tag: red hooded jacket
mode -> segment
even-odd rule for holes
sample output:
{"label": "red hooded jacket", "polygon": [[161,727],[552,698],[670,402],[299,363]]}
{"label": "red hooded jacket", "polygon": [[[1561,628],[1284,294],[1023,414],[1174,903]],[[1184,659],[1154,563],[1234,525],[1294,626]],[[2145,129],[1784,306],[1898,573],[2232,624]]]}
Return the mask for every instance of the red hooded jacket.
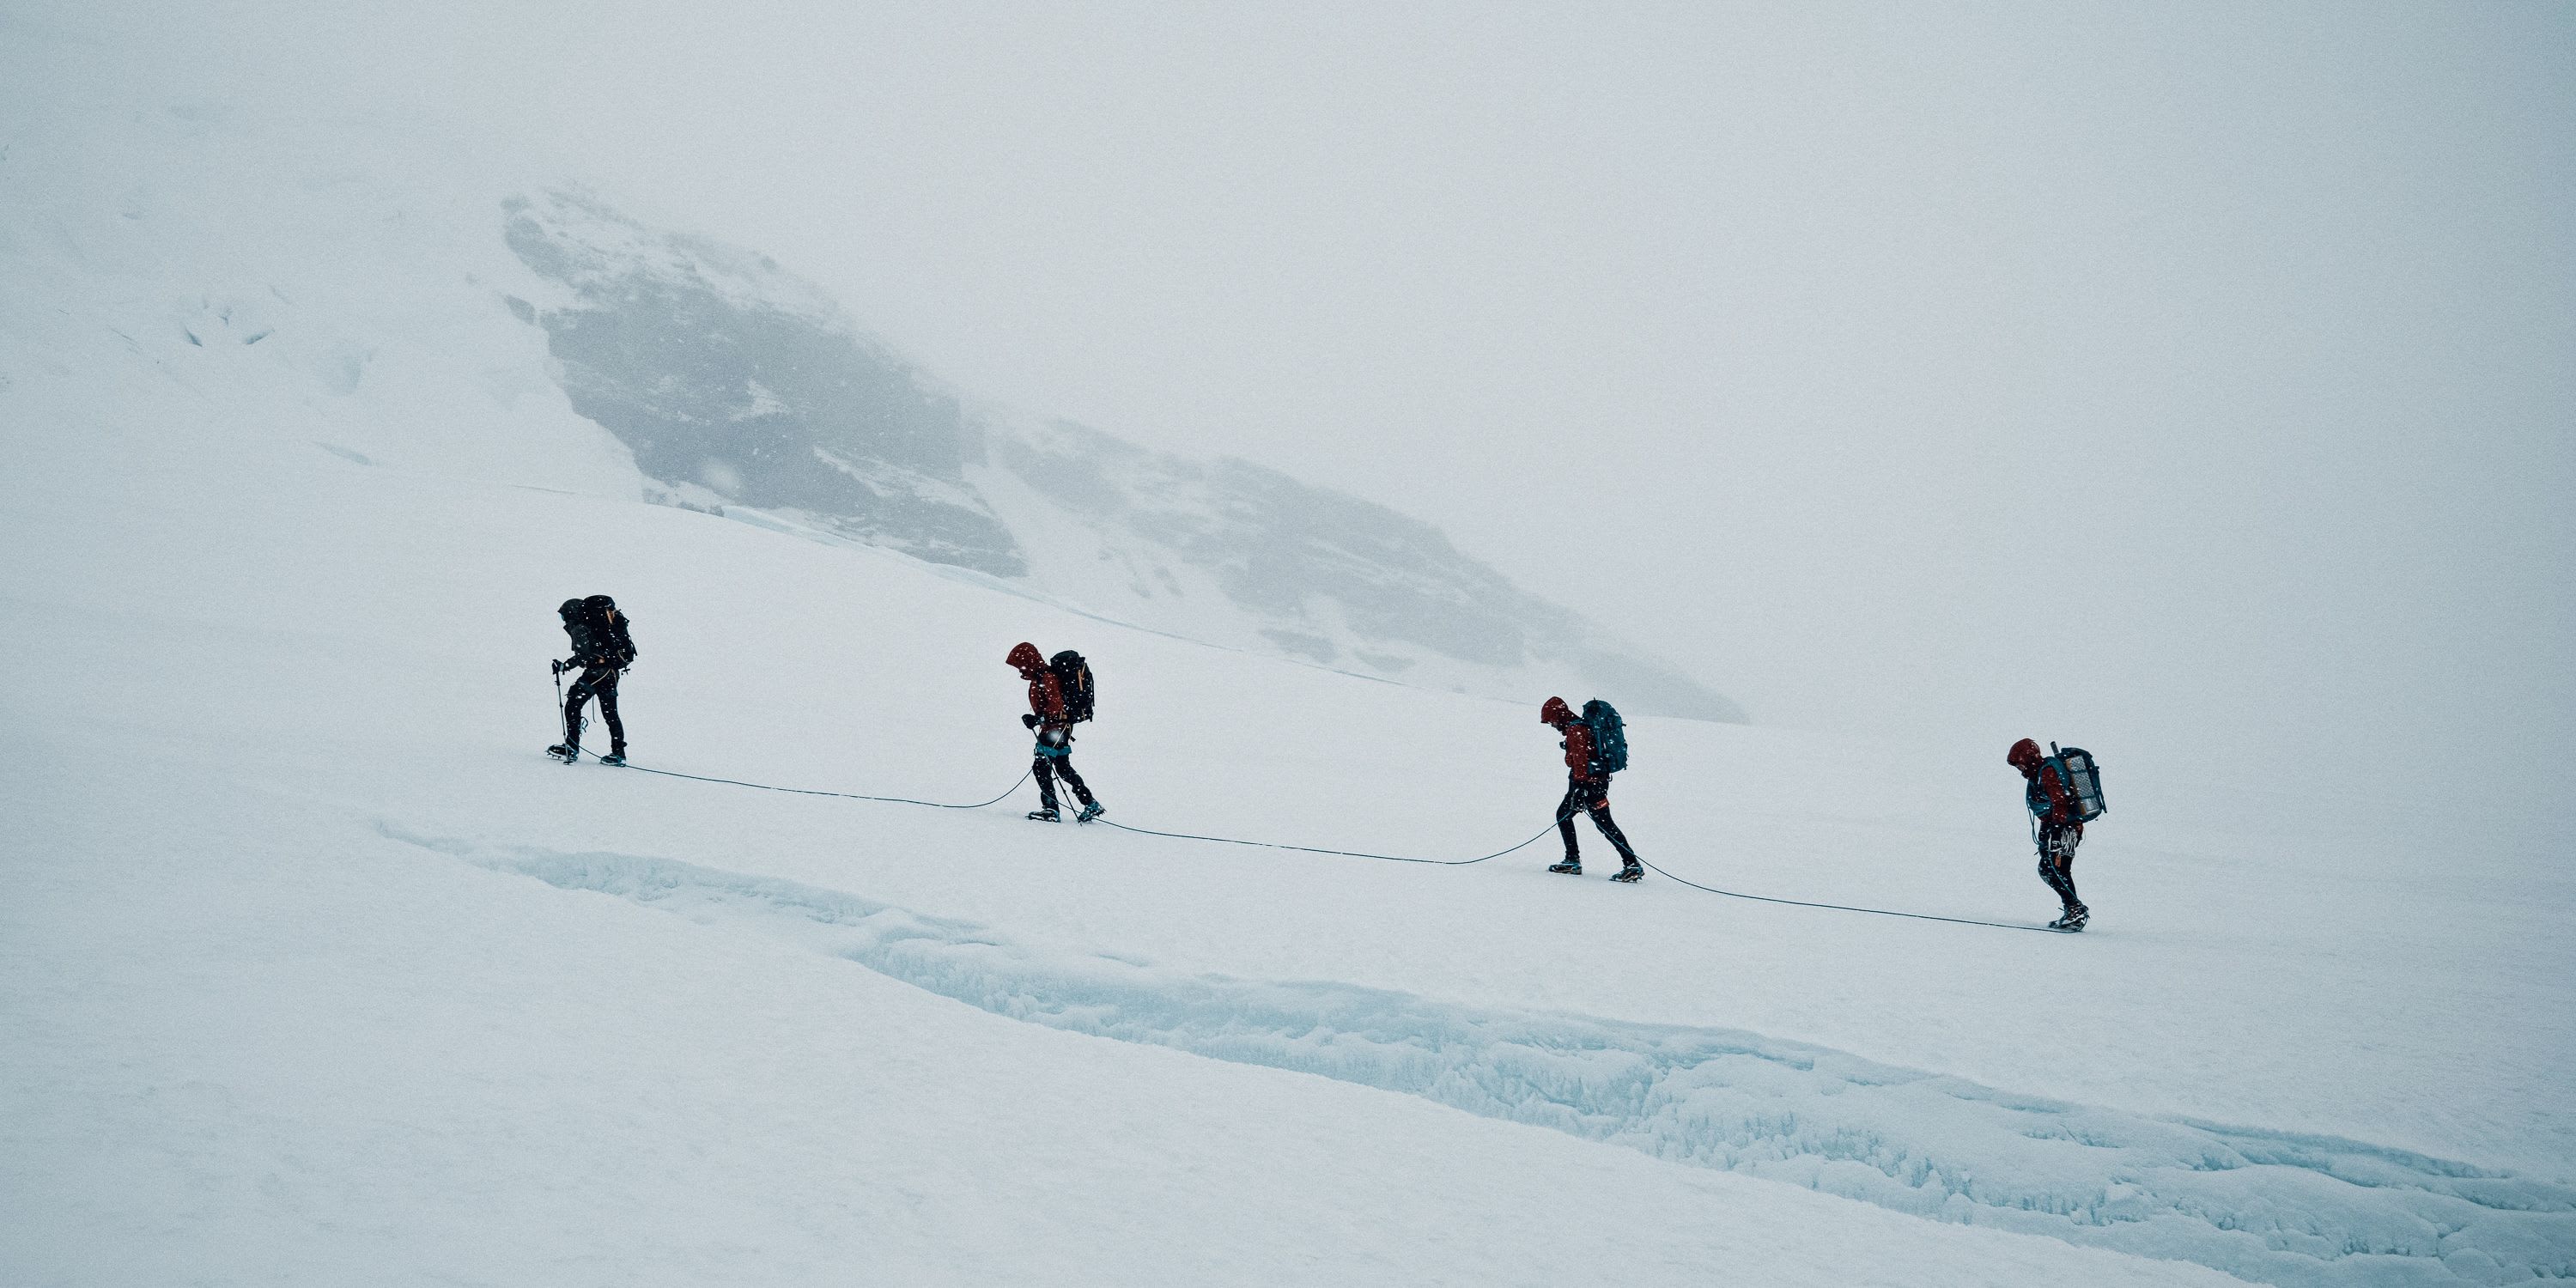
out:
{"label": "red hooded jacket", "polygon": [[2026,803],[2033,814],[2049,824],[2059,826],[2082,826],[2077,820],[2079,804],[2071,787],[2064,782],[2061,775],[2040,752],[2035,740],[2022,739],[2008,751],[2008,763],[2022,772],[2026,780]]}
{"label": "red hooded jacket", "polygon": [[1024,642],[1015,646],[1006,659],[1028,682],[1028,698],[1031,710],[1043,728],[1069,728],[1071,724],[1063,700],[1060,682],[1033,644]]}
{"label": "red hooded jacket", "polygon": [[1542,721],[1558,729],[1564,735],[1565,761],[1573,781],[1590,784],[1602,781],[1602,777],[1594,775],[1594,740],[1590,727],[1577,718],[1561,698],[1551,697],[1542,707]]}
{"label": "red hooded jacket", "polygon": [[1560,727],[1565,734],[1565,761],[1574,780],[1587,783],[1599,781],[1592,773],[1594,746],[1593,736],[1589,727],[1578,720]]}

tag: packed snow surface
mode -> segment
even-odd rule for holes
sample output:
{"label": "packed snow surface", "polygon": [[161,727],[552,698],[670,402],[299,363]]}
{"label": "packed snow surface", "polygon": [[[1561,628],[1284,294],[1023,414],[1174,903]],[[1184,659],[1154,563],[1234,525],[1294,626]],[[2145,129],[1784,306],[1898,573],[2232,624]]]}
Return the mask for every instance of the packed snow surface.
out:
{"label": "packed snow surface", "polygon": [[[141,186],[0,209],[13,289],[0,299],[0,881],[0,1282],[792,1283],[821,1282],[2093,1283],[2481,1284],[2576,1276],[2576,969],[2564,862],[2409,832],[2343,830],[2265,800],[2222,830],[2173,823],[2174,786],[2106,767],[2113,806],[2076,863],[2095,928],[2054,936],[1999,746],[1879,746],[1687,720],[1637,719],[1614,807],[1657,874],[1622,888],[1586,823],[1587,878],[1546,875],[1554,838],[1482,863],[1436,867],[1026,822],[1028,787],[985,809],[936,809],[549,761],[560,599],[614,593],[642,650],[623,701],[637,766],[751,784],[974,804],[1005,790],[1029,762],[1011,643],[1084,650],[1103,696],[1075,756],[1118,824],[1449,861],[1495,852],[1546,828],[1562,772],[1533,708],[1375,681],[1101,621],[911,557],[610,494],[617,442],[566,410],[535,332],[508,324],[490,285],[433,289],[448,254],[494,263],[490,209],[403,191],[396,221],[248,231]],[[1732,899],[1677,881],[1957,920],[1935,921]]]}

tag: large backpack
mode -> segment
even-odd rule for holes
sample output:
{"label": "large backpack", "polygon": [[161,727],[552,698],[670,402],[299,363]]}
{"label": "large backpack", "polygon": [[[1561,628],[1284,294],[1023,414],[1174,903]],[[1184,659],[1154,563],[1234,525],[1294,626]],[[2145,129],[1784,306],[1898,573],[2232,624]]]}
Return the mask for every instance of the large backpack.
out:
{"label": "large backpack", "polygon": [[591,612],[581,599],[567,599],[559,608],[559,615],[568,638],[571,652],[575,661],[584,661],[596,651],[596,630]]}
{"label": "large backpack", "polygon": [[1067,718],[1076,723],[1092,720],[1095,708],[1093,675],[1086,661],[1076,650],[1065,650],[1054,655],[1047,663],[1058,681]]}
{"label": "large backpack", "polygon": [[1624,771],[1628,766],[1628,754],[1622,718],[1610,704],[1597,698],[1586,702],[1582,710],[1582,720],[1592,734],[1594,760],[1604,774]]}
{"label": "large backpack", "polygon": [[2091,822],[2108,810],[2102,791],[2098,765],[2089,752],[2079,748],[2058,749],[2052,742],[2052,755],[2049,762],[2058,771],[2061,781],[2075,797],[2077,822]]}
{"label": "large backpack", "polygon": [[582,600],[583,618],[594,654],[622,668],[634,661],[637,653],[627,630],[628,623],[622,611],[610,616],[616,607],[612,597],[605,595],[592,595]]}

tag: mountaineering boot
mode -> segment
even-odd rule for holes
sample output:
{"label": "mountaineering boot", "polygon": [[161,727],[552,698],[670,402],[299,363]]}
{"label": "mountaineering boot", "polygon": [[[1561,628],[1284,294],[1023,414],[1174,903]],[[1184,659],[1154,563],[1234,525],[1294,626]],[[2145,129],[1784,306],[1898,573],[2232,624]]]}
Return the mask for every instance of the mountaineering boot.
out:
{"label": "mountaineering boot", "polygon": [[557,744],[546,749],[546,753],[550,756],[561,760],[568,765],[577,762],[579,755],[578,749],[564,744]]}
{"label": "mountaineering boot", "polygon": [[2089,918],[2089,909],[2081,905],[2075,905],[2065,909],[2061,918],[2048,924],[2049,929],[2065,932],[2074,932],[2081,931]]}
{"label": "mountaineering boot", "polygon": [[1574,875],[1581,875],[1582,869],[1579,860],[1569,860],[1549,866],[1547,871],[1551,873]]}
{"label": "mountaineering boot", "polygon": [[1080,823],[1086,823],[1099,817],[1105,813],[1105,806],[1096,800],[1086,804],[1077,817],[1076,821]]}
{"label": "mountaineering boot", "polygon": [[626,759],[621,745],[617,745],[606,755],[600,758],[600,764],[611,766],[622,766],[626,764]]}
{"label": "mountaineering boot", "polygon": [[1644,874],[1644,868],[1636,863],[1632,862],[1623,867],[1622,871],[1614,875],[1609,879],[1615,882],[1628,883],[1632,884],[1641,881]]}
{"label": "mountaineering boot", "polygon": [[1050,806],[1029,812],[1026,816],[1029,820],[1053,823],[1061,821],[1058,811],[1055,807]]}

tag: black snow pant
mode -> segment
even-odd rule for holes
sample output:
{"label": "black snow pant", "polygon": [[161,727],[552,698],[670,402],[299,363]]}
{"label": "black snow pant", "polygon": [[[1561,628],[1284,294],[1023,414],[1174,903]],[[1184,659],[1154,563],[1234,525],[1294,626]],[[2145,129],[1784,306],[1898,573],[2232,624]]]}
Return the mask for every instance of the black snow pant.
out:
{"label": "black snow pant", "polygon": [[610,733],[613,753],[622,753],[624,740],[617,702],[617,687],[620,676],[619,668],[612,664],[596,664],[585,669],[567,693],[565,709],[565,747],[578,750],[582,730],[581,709],[593,696],[597,697],[600,713]]}
{"label": "black snow pant", "polygon": [[2071,912],[2084,906],[2078,897],[2071,873],[2072,859],[2082,836],[2082,825],[2078,823],[2055,823],[2041,822],[2037,839],[2039,859],[2038,872],[2042,879],[2061,899],[2066,910]]}
{"label": "black snow pant", "polygon": [[1570,780],[1569,789],[1557,812],[1557,824],[1565,849],[1565,861],[1570,864],[1579,864],[1579,853],[1573,819],[1576,814],[1588,812],[1602,835],[1608,839],[1620,855],[1625,866],[1634,867],[1639,862],[1632,848],[1610,815],[1607,800],[1607,779],[1598,783]]}
{"label": "black snow pant", "polygon": [[1050,811],[1059,808],[1053,779],[1060,776],[1073,795],[1086,806],[1093,805],[1095,798],[1070,762],[1070,729],[1041,729],[1032,770],[1040,792],[1042,807]]}

